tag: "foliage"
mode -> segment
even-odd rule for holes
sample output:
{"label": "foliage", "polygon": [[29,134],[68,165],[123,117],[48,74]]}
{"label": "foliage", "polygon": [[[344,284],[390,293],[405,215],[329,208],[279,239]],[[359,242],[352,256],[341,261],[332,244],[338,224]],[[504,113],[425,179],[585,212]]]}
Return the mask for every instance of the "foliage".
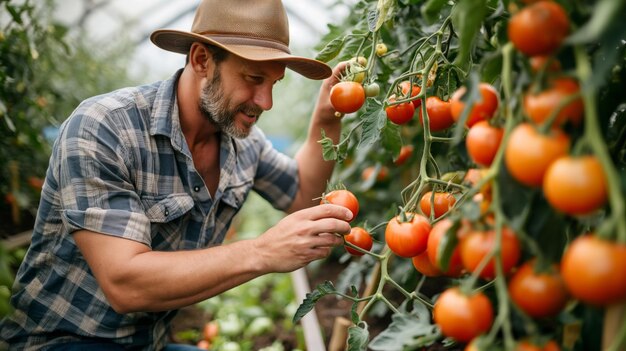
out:
{"label": "foliage", "polygon": [[[41,2],[30,1],[0,0],[3,11],[0,16],[0,112],[0,234],[3,238],[31,225],[35,214],[56,129],[78,104],[82,99],[130,84],[124,64],[130,53],[124,44],[102,45],[91,41],[85,33],[75,32],[70,28],[55,21],[51,16],[55,7],[54,2],[49,0]],[[13,275],[8,269],[14,269],[20,262],[14,262],[3,249],[0,253],[0,262],[12,262],[0,265],[0,276],[9,275],[11,279],[0,282],[0,299],[5,300]],[[0,315],[7,311],[3,308]]]}
{"label": "foliage", "polygon": [[[332,25],[319,48],[318,59],[329,62],[350,61],[344,79],[380,87],[381,95],[368,97],[359,111],[343,116],[344,133],[337,145],[327,139],[320,140],[325,159],[338,161],[334,181],[343,184],[359,198],[360,212],[353,225],[365,227],[379,244],[385,242],[383,227],[399,213],[418,213],[429,217],[431,226],[445,218],[453,222],[439,246],[439,268],[446,268],[459,245],[466,255],[476,254],[464,235],[492,232],[488,251],[461,276],[432,279],[418,273],[408,260],[396,256],[384,245],[375,245],[368,256],[353,260],[336,285],[326,282],[311,293],[296,314],[296,320],[312,309],[315,302],[326,295],[338,295],[361,307],[352,310],[354,326],[350,330],[350,349],[366,350],[368,334],[367,320],[388,312],[393,318],[387,330],[369,342],[369,348],[388,349],[415,349],[436,343],[450,349],[460,349],[464,344],[440,333],[440,327],[428,317],[403,331],[410,313],[397,306],[417,304],[431,311],[440,292],[457,285],[465,294],[483,290],[493,303],[496,319],[489,331],[475,342],[483,349],[513,349],[520,340],[555,340],[566,350],[600,349],[604,324],[596,322],[619,307],[594,303],[572,293],[566,307],[553,317],[534,319],[511,301],[507,287],[510,277],[503,266],[503,258],[521,256],[516,266],[536,257],[542,270],[560,261],[570,242],[583,234],[597,236],[621,253],[626,243],[626,116],[626,99],[623,92],[626,87],[626,28],[620,22],[626,13],[626,2],[615,0],[579,1],[555,0],[568,18],[567,36],[546,54],[541,65],[510,42],[509,21],[530,6],[554,6],[526,1],[500,0],[393,0],[359,1],[354,4],[349,16],[339,25]],[[563,157],[592,156],[600,165],[602,176],[593,178],[601,197],[600,205],[582,206],[586,213],[570,213],[544,196],[551,184],[525,185],[507,166],[523,159],[505,155],[510,133],[522,123],[528,123],[546,139],[557,128],[567,135],[569,145]],[[480,88],[486,83],[494,87],[499,100],[496,113],[481,117],[494,127],[502,128],[503,136],[489,165],[481,165],[467,151],[466,134],[475,122],[472,111],[486,100]],[[435,96],[446,102],[462,87],[466,92],[460,96],[461,109],[450,110],[456,123],[444,131],[431,131],[429,125],[435,114],[427,109],[426,98]],[[575,89],[553,100],[540,121],[531,115],[526,99],[553,88],[557,77],[573,78]],[[428,191],[450,192],[457,200],[443,217],[421,212],[419,200]],[[385,108],[413,101],[424,122],[414,115],[408,123],[392,123]],[[503,233],[514,232],[522,251],[503,255]],[[616,347],[626,336],[623,319],[618,330],[602,348]],[[402,145],[413,145],[414,153],[400,165],[395,163]],[[404,80],[420,86],[420,93],[413,96],[398,88]],[[520,168],[550,166],[554,160],[543,158]],[[494,262],[495,277],[480,275],[490,261]],[[389,172],[385,177],[365,176],[365,170],[374,167],[376,173]],[[362,283],[369,278],[374,290],[364,293]],[[376,46],[382,42],[389,48],[385,54],[377,53]],[[573,181],[588,170],[568,172]],[[625,303],[626,291],[622,290],[617,305]],[[533,149],[534,143],[519,146],[525,152]],[[357,57],[364,57],[366,62],[356,65]],[[588,188],[581,188],[574,193],[582,195]],[[584,198],[573,196],[575,202]]]}

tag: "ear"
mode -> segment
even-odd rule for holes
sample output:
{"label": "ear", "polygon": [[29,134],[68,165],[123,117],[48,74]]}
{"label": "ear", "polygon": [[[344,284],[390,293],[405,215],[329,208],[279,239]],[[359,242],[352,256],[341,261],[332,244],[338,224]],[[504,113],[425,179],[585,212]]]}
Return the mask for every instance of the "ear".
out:
{"label": "ear", "polygon": [[189,57],[189,63],[192,67],[195,73],[206,76],[207,72],[212,70],[213,63],[212,54],[206,47],[206,46],[198,42],[194,42],[190,48]]}

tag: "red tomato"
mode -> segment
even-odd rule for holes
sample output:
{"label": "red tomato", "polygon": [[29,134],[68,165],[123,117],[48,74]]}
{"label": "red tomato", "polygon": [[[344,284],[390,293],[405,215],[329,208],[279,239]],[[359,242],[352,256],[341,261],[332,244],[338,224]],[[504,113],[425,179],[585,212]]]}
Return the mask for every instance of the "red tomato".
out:
{"label": "red tomato", "polygon": [[[441,270],[440,261],[440,255],[439,253],[441,240],[452,225],[451,221],[447,219],[444,219],[433,225],[428,237],[427,246],[427,254],[430,261],[438,270]],[[463,269],[463,265],[461,259],[458,245],[454,249],[448,263],[448,269],[444,273],[446,276],[457,277],[461,275]]]}
{"label": "red tomato", "polygon": [[[376,175],[376,181],[379,182],[383,182],[387,180],[389,175],[389,169],[385,166],[381,166],[379,169],[378,173]],[[376,167],[374,166],[369,166],[364,169],[361,174],[361,178],[364,182],[365,181],[369,180],[372,176],[376,169]]]}
{"label": "red tomato", "polygon": [[[373,245],[373,240],[369,232],[364,229],[360,227],[352,227],[351,232],[344,237],[346,241],[367,251],[371,249]],[[347,252],[354,256],[361,256],[364,254],[350,247],[344,246]]]}
{"label": "red tomato", "polygon": [[203,339],[209,342],[213,341],[219,334],[219,323],[216,321],[210,321],[212,322],[208,322],[204,325],[203,332]]}
{"label": "red tomato", "polygon": [[592,234],[578,237],[568,246],[561,260],[562,276],[569,291],[576,299],[595,306],[605,306],[626,301],[626,244],[612,242],[601,239]]}
{"label": "red tomato", "polygon": [[514,351],[560,351],[560,348],[555,341],[551,340],[546,343],[545,345],[541,346],[534,343],[528,340],[525,340],[518,343]]}
{"label": "red tomato", "polygon": [[491,126],[488,121],[479,121],[470,128],[466,138],[466,146],[469,156],[476,164],[487,167],[490,166],[500,146],[504,131],[503,129],[499,127]]}
{"label": "red tomato", "polygon": [[[409,93],[410,81],[404,81],[399,84],[402,94],[405,97],[409,97]],[[421,91],[421,88],[417,85],[414,84],[411,89],[410,96],[411,97],[417,96]],[[416,109],[421,106],[421,99],[416,99],[411,101],[415,108]]]}
{"label": "red tomato", "polygon": [[[494,115],[498,107],[498,93],[492,85],[483,82],[478,85],[481,96],[481,100],[475,102],[470,111],[466,123],[467,127],[471,127],[479,121],[491,119]],[[466,91],[466,87],[463,86],[455,91],[450,99],[451,107],[451,113],[454,121],[458,121],[462,114],[466,104],[461,100]]]}
{"label": "red tomato", "polygon": [[400,152],[398,156],[394,162],[394,164],[399,165],[401,165],[405,163],[411,156],[413,154],[414,148],[412,145],[403,145],[400,150]]}
{"label": "red tomato", "polygon": [[413,213],[406,213],[404,220],[402,214],[392,218],[388,223],[385,232],[385,240],[392,252],[401,257],[409,258],[417,256],[426,250],[428,237],[431,227],[427,218],[419,214]]}
{"label": "red tomato", "polygon": [[510,40],[517,49],[528,56],[545,55],[550,54],[557,50],[569,32],[569,20],[566,13],[558,3],[551,1],[540,1],[527,6],[512,16],[508,24],[508,35]]}
{"label": "red tomato", "polygon": [[343,189],[332,191],[324,195],[320,203],[321,204],[328,203],[342,206],[349,209],[353,215],[351,221],[355,219],[359,211],[359,203],[357,197],[350,191]]}
{"label": "red tomato", "polygon": [[[496,240],[496,230],[479,231],[479,230],[472,231],[460,240],[460,253],[463,264],[466,269],[472,272],[476,270],[483,260],[494,248]],[[502,261],[503,271],[505,275],[509,273],[514,268],[521,256],[521,248],[520,243],[513,231],[505,226],[502,230],[500,253]],[[480,273],[479,276],[486,279],[490,279],[494,278],[496,273],[495,266],[495,254],[489,262]]]}
{"label": "red tomato", "polygon": [[363,87],[360,83],[349,81],[343,81],[336,84],[331,88],[330,95],[330,101],[333,107],[337,112],[344,113],[351,113],[359,110],[365,101],[365,92]]}
{"label": "red tomato", "polygon": [[[415,109],[414,105],[410,102],[406,102],[398,104],[389,106],[385,108],[385,111],[388,119],[392,122],[399,125],[408,123],[413,117]],[[392,103],[396,101],[396,98],[393,96],[389,98],[389,102]]]}
{"label": "red tomato", "polygon": [[[432,191],[428,191],[422,196],[420,200],[420,208],[425,216],[430,217],[431,213],[433,207],[434,209],[433,214],[435,219],[440,217],[447,212],[454,205],[456,201],[455,197],[451,194],[446,192],[435,192],[434,199],[432,195]],[[435,205],[431,207],[431,202]]]}
{"label": "red tomato", "polygon": [[482,292],[478,292],[470,296],[464,295],[457,286],[446,290],[441,294],[435,303],[433,313],[435,323],[440,327],[442,334],[461,342],[468,342],[479,335],[489,331],[493,323],[494,315],[492,304],[486,295]]}
{"label": "red tomato", "polygon": [[554,161],[547,170],[543,182],[543,192],[548,202],[556,209],[570,215],[583,215],[591,213],[604,206],[607,200],[607,196],[608,188],[605,174],[601,164],[595,156],[586,156],[578,157],[564,156]]}
{"label": "red tomato", "polygon": [[[439,97],[435,96],[431,96],[426,99],[426,107],[427,113],[429,120],[429,129],[434,132],[444,130],[448,128],[453,125],[455,121],[452,116],[451,111],[451,103],[448,101],[442,101]],[[423,124],[422,110],[420,108],[419,113],[420,123]]]}
{"label": "red tomato", "polygon": [[563,280],[559,272],[558,266],[552,265],[549,271],[541,272],[535,272],[535,261],[533,260],[523,264],[512,277],[508,285],[509,294],[514,303],[522,310],[531,317],[536,318],[550,317],[559,313],[565,306],[569,297]]}
{"label": "red tomato", "polygon": [[540,134],[531,124],[523,123],[513,129],[509,137],[505,150],[504,160],[507,168],[512,177],[521,183],[528,186],[541,186],[546,171],[552,162],[558,158],[567,154],[569,149],[569,137],[560,130],[554,129],[547,135]]}
{"label": "red tomato", "polygon": [[428,254],[426,251],[412,258],[412,263],[416,270],[425,276],[430,277],[434,277],[442,275],[442,273],[436,266],[432,264],[428,256]]}
{"label": "red tomato", "polygon": [[549,72],[558,72],[561,70],[561,66],[560,61],[556,58],[548,56],[534,56],[529,59],[530,66],[533,72],[539,72],[545,65],[545,70]]}
{"label": "red tomato", "polygon": [[[526,115],[536,124],[540,124],[547,120],[563,101],[571,96],[579,93],[580,89],[579,84],[574,79],[568,78],[559,78],[551,81],[546,89],[535,94],[528,93],[524,95],[523,106]],[[576,124],[580,123],[584,112],[584,106],[581,98],[576,98],[561,109],[558,114],[554,122],[557,127],[568,120]]]}

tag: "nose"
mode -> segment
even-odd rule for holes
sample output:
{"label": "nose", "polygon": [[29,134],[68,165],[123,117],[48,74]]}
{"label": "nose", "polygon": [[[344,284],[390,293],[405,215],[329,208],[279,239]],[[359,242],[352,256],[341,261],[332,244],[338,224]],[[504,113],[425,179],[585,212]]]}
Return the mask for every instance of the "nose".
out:
{"label": "nose", "polygon": [[254,103],[261,108],[266,111],[271,109],[273,105],[273,97],[272,99],[273,85],[264,85],[258,86],[255,92],[254,99]]}

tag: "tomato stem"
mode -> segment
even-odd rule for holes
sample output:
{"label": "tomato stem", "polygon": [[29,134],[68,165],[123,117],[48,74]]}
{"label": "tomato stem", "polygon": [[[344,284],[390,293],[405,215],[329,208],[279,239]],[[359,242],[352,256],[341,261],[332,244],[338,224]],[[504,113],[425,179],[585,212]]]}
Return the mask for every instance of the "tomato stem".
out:
{"label": "tomato stem", "polygon": [[[581,90],[584,104],[585,118],[585,129],[583,137],[586,139],[593,152],[601,164],[605,174],[608,187],[607,191],[611,208],[611,216],[616,221],[617,227],[617,234],[612,237],[622,244],[626,244],[626,208],[620,181],[619,177],[610,157],[599,126],[596,105],[596,97],[593,90],[583,86]],[[591,80],[591,67],[589,59],[583,47],[578,45],[574,47],[576,60],[576,69],[578,77],[581,82],[587,82]]]}

